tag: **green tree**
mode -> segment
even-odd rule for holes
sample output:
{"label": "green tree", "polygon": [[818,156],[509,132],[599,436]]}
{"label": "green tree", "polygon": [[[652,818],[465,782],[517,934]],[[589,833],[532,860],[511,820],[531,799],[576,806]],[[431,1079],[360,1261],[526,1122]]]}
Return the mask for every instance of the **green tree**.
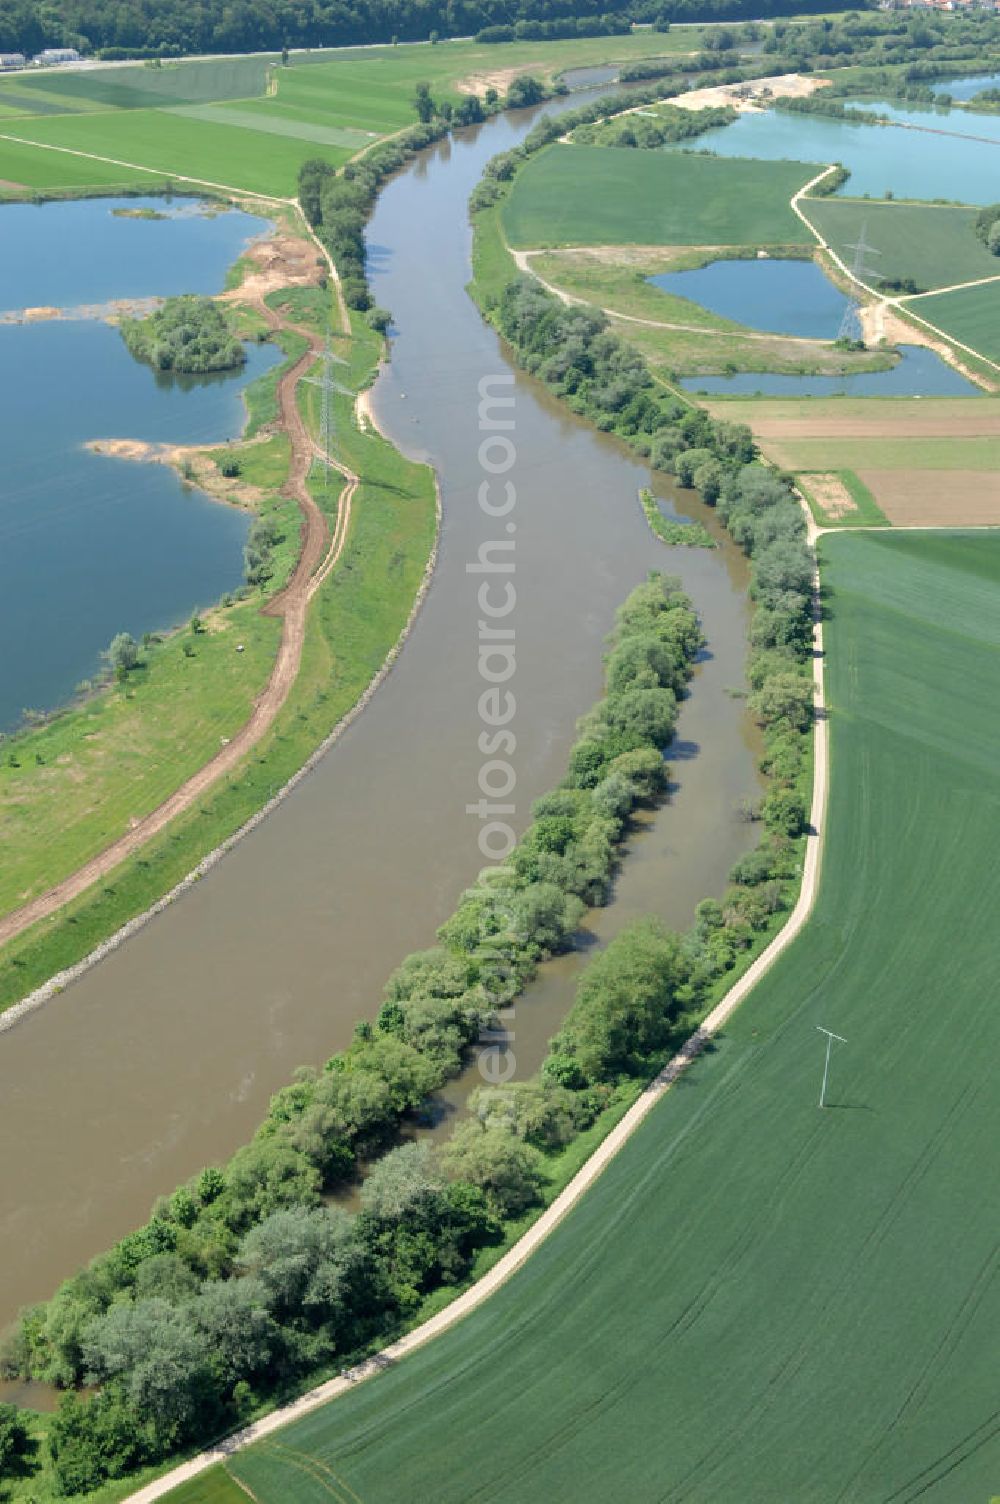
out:
{"label": "green tree", "polygon": [[749,707],[761,725],[769,726],[784,723],[797,731],[805,731],[811,723],[813,714],[813,688],[811,682],[800,673],[782,672],[766,678],[758,690],[750,696]]}
{"label": "green tree", "polygon": [[458,1126],[441,1155],[443,1166],[455,1179],[480,1187],[500,1215],[506,1217],[517,1216],[539,1200],[544,1178],[543,1162],[537,1150],[514,1134],[501,1127],[483,1127],[477,1122],[467,1122]]}
{"label": "green tree", "polygon": [[0,1407],[0,1478],[13,1476],[16,1471],[23,1469],[32,1449],[32,1443],[30,1433],[17,1408],[12,1404],[2,1403]]}
{"label": "green tree", "polygon": [[138,644],[129,632],[120,632],[113,638],[106,655],[116,676],[120,679],[137,666],[139,655]]}

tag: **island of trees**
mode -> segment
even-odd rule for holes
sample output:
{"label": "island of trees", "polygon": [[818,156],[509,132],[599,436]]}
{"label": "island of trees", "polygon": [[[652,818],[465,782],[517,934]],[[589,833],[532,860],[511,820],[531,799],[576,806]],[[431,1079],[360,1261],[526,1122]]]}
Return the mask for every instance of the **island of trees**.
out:
{"label": "island of trees", "polygon": [[167,298],[162,307],[144,319],[124,319],[121,325],[121,333],[131,353],[159,370],[183,373],[203,373],[237,368],[246,361],[244,346],[232,334],[220,309],[210,298],[191,295]]}

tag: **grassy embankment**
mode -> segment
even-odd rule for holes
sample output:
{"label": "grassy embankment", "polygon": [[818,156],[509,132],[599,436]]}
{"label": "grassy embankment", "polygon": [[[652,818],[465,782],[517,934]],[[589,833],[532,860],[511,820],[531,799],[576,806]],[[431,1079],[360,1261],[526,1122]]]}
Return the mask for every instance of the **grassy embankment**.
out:
{"label": "grassy embankment", "polygon": [[[298,679],[274,726],[237,774],[222,782],[105,882],[5,947],[0,958],[0,1007],[10,1005],[53,974],[80,959],[118,927],[160,897],[280,788],[362,694],[404,627],[431,550],[435,529],[435,487],[429,469],[407,461],[377,435],[357,431],[347,398],[339,398],[338,432],[343,460],[362,476],[342,561],[313,601]],[[3,780],[24,778],[32,838],[17,849],[5,843],[4,890],[7,908],[76,866],[107,843],[131,817],[156,805],[164,792],[218,748],[221,725],[235,729],[252,694],[262,686],[277,644],[278,623],[257,616],[258,602],[210,614],[206,633],[173,639],[156,648],[130,700],[116,690],[17,744],[18,769],[3,769]],[[348,382],[357,389],[368,383],[381,343],[359,317],[354,323]],[[282,479],[282,439],[243,449],[246,479]],[[73,786],[78,818],[69,823],[56,792],[80,773],[103,805],[86,806]],[[315,483],[314,494],[322,506],[335,507],[338,488]],[[283,501],[288,542],[297,538],[296,510]],[[41,826],[51,831],[53,846],[43,853],[36,837]],[[172,747],[169,776],[153,764]],[[235,660],[235,640],[247,642],[247,651]],[[268,400],[260,397],[258,418],[267,416]],[[184,643],[194,644],[194,659],[183,656]],[[13,833],[25,836],[25,822],[18,820]],[[44,761],[35,763],[36,744]]]}
{"label": "grassy embankment", "polygon": [[[823,539],[833,778],[823,881],[814,918],[675,1092],[669,1093],[581,1203],[521,1271],[479,1311],[397,1367],[226,1463],[260,1504],[336,1497],[463,1504],[474,1493],[524,1504],[572,1492],[581,1501],[672,1492],[699,1500],[739,1497],[927,1499],[952,1504],[991,1494],[992,1360],[984,1334],[998,1322],[991,1198],[984,1195],[984,1147],[997,1137],[992,917],[1000,898],[988,810],[1000,795],[991,712],[1000,691],[1000,539],[866,535]],[[818,1023],[847,1036],[834,1059],[826,1112],[816,1111],[823,1052]],[[219,1473],[174,1498],[180,1503],[231,1498]],[[503,1459],[484,1480],[482,1456],[495,1454],[496,1416],[504,1416]]]}
{"label": "grassy embankment", "polygon": [[[762,334],[709,311],[693,301],[658,288],[648,279],[660,273],[694,269],[716,260],[755,256],[760,248],[772,256],[786,252],[797,258],[807,255],[803,247],[750,245],[738,247],[667,247],[662,249],[618,247],[608,250],[539,253],[531,258],[531,267],[546,283],[605,310],[613,317],[617,334],[640,346],[653,367],[689,376],[733,369],[798,373],[841,374],[889,367],[892,357],[879,352],[856,353],[837,349],[829,342]],[[632,321],[638,319],[650,322],[636,326]]]}

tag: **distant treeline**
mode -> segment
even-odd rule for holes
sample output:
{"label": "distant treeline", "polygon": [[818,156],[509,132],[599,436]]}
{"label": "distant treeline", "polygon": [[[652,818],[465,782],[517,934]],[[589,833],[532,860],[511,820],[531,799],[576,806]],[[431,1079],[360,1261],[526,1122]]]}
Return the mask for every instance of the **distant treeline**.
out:
{"label": "distant treeline", "polygon": [[588,35],[595,23],[601,31],[625,30],[630,22],[734,20],[837,10],[845,0],[673,0],[665,5],[662,0],[499,0],[339,0],[312,0],[308,7],[293,0],[242,0],[238,5],[222,0],[61,0],[60,5],[39,5],[36,0],[0,0],[0,49],[33,53],[50,46],[70,45],[108,57],[179,56],[194,52],[245,52],[469,36],[489,28],[541,23],[543,36]]}

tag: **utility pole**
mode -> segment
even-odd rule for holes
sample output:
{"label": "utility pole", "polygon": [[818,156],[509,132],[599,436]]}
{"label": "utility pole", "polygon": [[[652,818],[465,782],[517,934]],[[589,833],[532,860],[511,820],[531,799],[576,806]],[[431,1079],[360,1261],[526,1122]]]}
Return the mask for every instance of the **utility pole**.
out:
{"label": "utility pole", "polygon": [[[867,283],[883,280],[880,276],[866,267],[867,256],[882,254],[866,242],[867,220],[862,225],[858,243],[847,244],[844,248],[855,252],[852,270],[855,290],[859,283]],[[837,339],[852,340],[860,337],[862,332],[861,317],[861,304],[857,291],[853,291],[845,307]]]}
{"label": "utility pole", "polygon": [[331,472],[335,469],[333,461],[334,431],[333,398],[334,391],[353,398],[354,393],[334,379],[333,368],[334,363],[346,366],[348,362],[333,352],[331,339],[328,334],[322,358],[322,375],[318,377],[305,377],[305,382],[320,387],[321,397],[320,428],[320,445],[325,473],[325,486],[328,490]]}
{"label": "utility pole", "polygon": [[832,1045],[834,1040],[845,1043],[846,1039],[820,1026],[816,1026],[819,1032],[827,1036],[827,1041],[824,1068],[820,1095],[818,1104],[820,1109],[824,1108]]}

